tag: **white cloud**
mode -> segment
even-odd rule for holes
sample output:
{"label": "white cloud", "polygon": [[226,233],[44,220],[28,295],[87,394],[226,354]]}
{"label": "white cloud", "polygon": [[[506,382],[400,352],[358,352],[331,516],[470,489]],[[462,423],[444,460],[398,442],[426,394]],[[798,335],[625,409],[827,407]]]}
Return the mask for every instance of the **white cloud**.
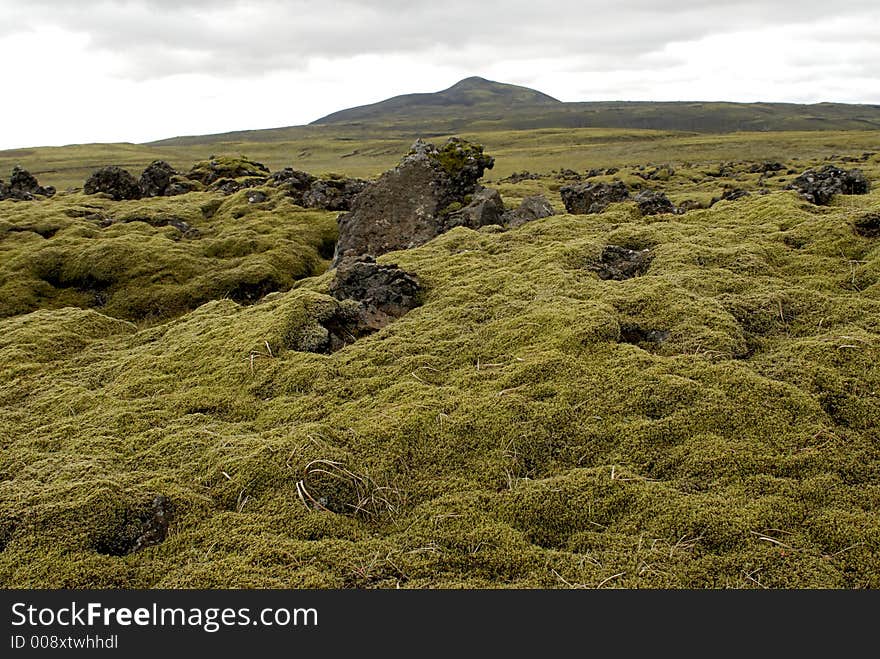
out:
{"label": "white cloud", "polygon": [[330,112],[408,92],[440,90],[471,74],[531,86],[563,100],[756,100],[806,102],[829,101],[880,103],[880,39],[880,8],[874,0],[853,0],[835,7],[830,17],[827,2],[781,0],[774,3],[745,0],[723,2],[623,0],[613,4],[567,0],[552,3],[401,0],[380,3],[351,0],[250,0],[81,0],[75,3],[52,0],[0,0],[0,61],[4,61],[4,87],[9,91],[0,128],[0,148],[88,141],[142,141],[182,134],[197,134],[305,123]]}

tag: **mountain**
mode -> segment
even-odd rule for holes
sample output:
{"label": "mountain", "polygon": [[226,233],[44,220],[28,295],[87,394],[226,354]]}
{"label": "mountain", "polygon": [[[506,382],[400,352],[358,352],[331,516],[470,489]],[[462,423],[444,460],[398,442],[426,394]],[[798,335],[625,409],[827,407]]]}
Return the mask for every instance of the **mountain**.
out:
{"label": "mountain", "polygon": [[422,116],[448,116],[453,113],[463,111],[469,114],[490,114],[502,111],[520,111],[526,109],[536,112],[563,105],[561,101],[541,92],[524,87],[491,81],[478,77],[469,77],[447,89],[434,93],[418,93],[396,96],[380,102],[339,111],[314,121],[313,125],[352,123],[363,121],[384,121],[391,117],[407,117],[415,113]]}
{"label": "mountain", "polygon": [[469,130],[602,127],[607,128],[675,130],[711,132],[794,130],[863,130],[880,129],[880,106],[833,103],[805,104],[773,103],[605,101],[599,102],[562,102],[537,90],[492,81],[477,77],[470,77],[443,91],[396,96],[380,102],[339,111],[316,120],[314,126],[343,126],[411,132],[451,132]]}

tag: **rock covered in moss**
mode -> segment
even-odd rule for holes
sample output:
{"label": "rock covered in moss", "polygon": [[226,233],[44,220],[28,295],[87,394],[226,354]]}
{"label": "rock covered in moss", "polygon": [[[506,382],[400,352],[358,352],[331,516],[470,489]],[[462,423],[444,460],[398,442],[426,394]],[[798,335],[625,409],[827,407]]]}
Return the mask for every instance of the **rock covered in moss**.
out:
{"label": "rock covered in moss", "polygon": [[159,160],[155,160],[147,166],[140,176],[139,183],[140,192],[142,197],[157,197],[166,195],[173,178],[177,173],[171,165],[165,161]]}
{"label": "rock covered in moss", "polygon": [[88,195],[102,193],[110,195],[115,201],[139,199],[141,195],[140,187],[137,179],[129,171],[114,165],[103,167],[94,172],[85,182],[83,192]]}
{"label": "rock covered in moss", "polygon": [[585,183],[563,186],[560,190],[560,195],[568,213],[575,214],[590,214],[602,212],[612,203],[623,201],[629,199],[629,192],[625,184],[619,180],[612,183]]}
{"label": "rock covered in moss", "polygon": [[226,180],[233,180],[246,178],[255,179],[261,179],[264,183],[270,175],[270,171],[264,164],[241,157],[237,158],[227,157],[213,157],[208,160],[196,163],[186,175],[190,179],[208,186]]}
{"label": "rock covered in moss", "polygon": [[457,210],[469,204],[481,188],[478,181],[485,171],[493,166],[495,159],[483,153],[483,147],[457,138],[451,138],[440,148],[419,139],[397,167],[385,173],[355,198],[350,211],[339,218],[339,238],[333,262],[336,266],[344,257],[363,255],[377,256],[393,250],[404,249],[421,245],[447,230],[447,216],[452,205],[459,204]]}
{"label": "rock covered in moss", "polygon": [[644,190],[636,195],[634,199],[638,207],[641,214],[645,216],[669,213],[676,213],[676,208],[664,193],[652,190]]}
{"label": "rock covered in moss", "polygon": [[518,208],[505,212],[503,220],[503,223],[510,228],[515,228],[532,221],[554,215],[555,211],[549,201],[542,195],[525,197]]}
{"label": "rock covered in moss", "polygon": [[269,178],[268,185],[282,189],[297,205],[304,206],[303,197],[317,178],[308,172],[297,170],[289,167],[273,173]]}
{"label": "rock covered in moss", "polygon": [[12,171],[9,183],[8,185],[0,180],[0,200],[7,199],[22,201],[30,201],[34,200],[38,197],[50,197],[54,195],[56,191],[54,187],[49,186],[45,187],[41,186],[36,178],[28,171],[16,165]]}
{"label": "rock covered in moss", "polygon": [[796,178],[787,188],[795,190],[805,199],[816,205],[827,205],[831,201],[835,194],[866,194],[871,186],[860,169],[845,170],[831,165],[826,165],[820,169],[808,169]]}

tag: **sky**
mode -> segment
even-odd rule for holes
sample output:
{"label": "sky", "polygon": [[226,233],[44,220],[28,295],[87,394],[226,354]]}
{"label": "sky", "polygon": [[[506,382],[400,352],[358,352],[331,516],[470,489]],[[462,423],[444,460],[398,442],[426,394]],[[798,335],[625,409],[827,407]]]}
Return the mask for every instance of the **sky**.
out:
{"label": "sky", "polygon": [[305,124],[334,111],[406,93],[439,91],[470,75],[532,87],[564,101],[617,100],[668,100],[880,103],[880,3],[876,0],[735,0],[729,1],[659,0],[528,0],[385,0],[379,3],[349,0],[0,0],[0,77],[4,91],[0,103],[0,149],[93,142],[141,142],[177,136]]}

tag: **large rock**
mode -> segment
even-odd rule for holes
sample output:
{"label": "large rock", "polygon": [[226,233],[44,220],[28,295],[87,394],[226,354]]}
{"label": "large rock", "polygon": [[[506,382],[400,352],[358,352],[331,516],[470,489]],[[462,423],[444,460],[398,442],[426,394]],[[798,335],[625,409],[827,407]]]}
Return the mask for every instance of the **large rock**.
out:
{"label": "large rock", "polygon": [[828,205],[835,194],[866,194],[869,190],[869,183],[860,169],[844,170],[829,164],[820,169],[808,169],[796,178],[787,188],[796,190],[804,198],[816,205]]}
{"label": "large rock", "polygon": [[612,183],[586,183],[564,186],[559,190],[562,200],[568,213],[575,214],[589,214],[602,212],[612,203],[623,201],[629,198],[629,193],[625,184],[619,180]]}
{"label": "large rock", "polygon": [[43,187],[31,173],[17,165],[12,171],[9,184],[8,185],[0,181],[0,200],[5,199],[9,199],[21,201],[30,201],[35,199],[39,196],[50,197],[54,195],[56,191],[52,186]]}
{"label": "large rock", "polygon": [[339,218],[339,237],[333,262],[336,266],[344,257],[370,254],[376,256],[392,251],[421,245],[448,229],[449,215],[472,202],[469,198],[481,189],[478,181],[485,171],[493,166],[495,159],[484,154],[483,147],[457,138],[451,138],[440,148],[418,140],[396,168],[385,173],[355,198],[350,211]]}
{"label": "large rock", "polygon": [[137,179],[127,171],[117,166],[106,166],[96,171],[86,180],[83,190],[86,195],[101,193],[109,194],[114,200],[124,200],[139,199],[141,195],[139,184]]}
{"label": "large rock", "polygon": [[504,214],[503,223],[510,228],[516,228],[522,225],[535,220],[554,215],[555,211],[549,201],[541,195],[524,198],[518,208],[508,211]]}
{"label": "large rock", "polygon": [[169,163],[161,160],[155,160],[142,172],[139,182],[139,186],[142,197],[156,197],[168,195],[167,194],[173,178],[177,173]]}
{"label": "large rock", "polygon": [[669,213],[676,213],[676,208],[672,202],[662,192],[650,190],[644,190],[635,196],[634,200],[638,206],[640,213],[645,216]]}

